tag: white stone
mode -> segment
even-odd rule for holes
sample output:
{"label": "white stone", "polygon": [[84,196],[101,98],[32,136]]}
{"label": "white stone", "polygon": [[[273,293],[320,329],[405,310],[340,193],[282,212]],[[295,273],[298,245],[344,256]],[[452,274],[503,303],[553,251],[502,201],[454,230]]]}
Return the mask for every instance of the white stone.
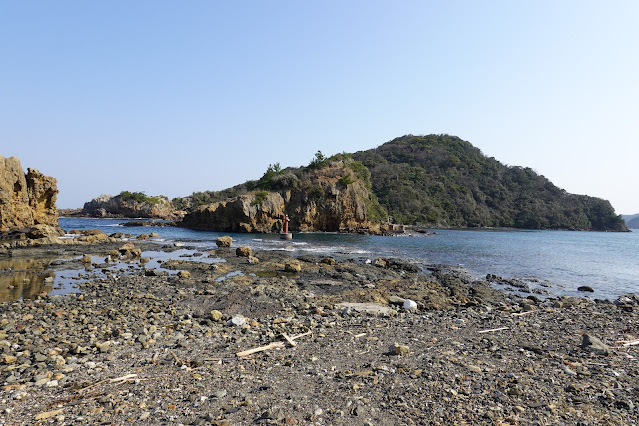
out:
{"label": "white stone", "polygon": [[418,306],[416,302],[410,299],[405,299],[403,305],[403,309],[407,311],[416,311]]}

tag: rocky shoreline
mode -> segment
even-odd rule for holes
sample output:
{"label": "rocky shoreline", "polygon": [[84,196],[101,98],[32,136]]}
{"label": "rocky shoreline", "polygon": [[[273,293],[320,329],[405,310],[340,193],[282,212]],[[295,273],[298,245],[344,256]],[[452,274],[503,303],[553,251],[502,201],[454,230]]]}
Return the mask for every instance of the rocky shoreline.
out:
{"label": "rocky shoreline", "polygon": [[[0,303],[0,423],[19,424],[50,422],[61,424],[346,424],[351,425],[426,424],[635,424],[639,419],[639,344],[639,299],[633,296],[614,301],[595,301],[585,298],[524,298],[496,290],[487,282],[471,282],[453,270],[440,269],[428,277],[412,265],[390,259],[376,259],[371,262],[306,256],[294,259],[283,253],[224,247],[205,253],[140,241],[128,244],[114,237],[86,243],[10,248],[0,258],[37,259],[46,255],[60,258],[53,268],[78,271],[77,293],[58,296],[46,295]],[[144,255],[163,251],[161,263]]]}

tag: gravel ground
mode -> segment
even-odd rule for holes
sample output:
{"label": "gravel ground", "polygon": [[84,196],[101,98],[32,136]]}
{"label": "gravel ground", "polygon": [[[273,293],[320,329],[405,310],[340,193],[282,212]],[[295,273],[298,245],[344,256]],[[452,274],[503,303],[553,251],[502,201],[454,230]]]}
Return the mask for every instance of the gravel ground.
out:
{"label": "gravel ground", "polygon": [[[37,259],[46,255],[66,259],[49,266],[61,270],[78,269],[79,293],[60,296],[43,295],[0,303],[0,424],[246,424],[391,425],[434,424],[581,424],[637,424],[639,416],[639,345],[623,345],[639,340],[638,298],[632,296],[613,301],[594,301],[584,298],[524,298],[495,290],[486,282],[472,282],[459,270],[438,269],[431,277],[421,273],[412,265],[384,258],[373,261],[306,257],[295,260],[282,253],[267,252],[236,255],[235,247],[178,256],[158,263],[143,254],[160,246],[136,241],[135,246],[143,251],[142,260],[113,242],[89,245],[67,245],[9,250],[1,259]],[[162,247],[169,257],[176,247]],[[7,268],[1,274],[17,273]]]}

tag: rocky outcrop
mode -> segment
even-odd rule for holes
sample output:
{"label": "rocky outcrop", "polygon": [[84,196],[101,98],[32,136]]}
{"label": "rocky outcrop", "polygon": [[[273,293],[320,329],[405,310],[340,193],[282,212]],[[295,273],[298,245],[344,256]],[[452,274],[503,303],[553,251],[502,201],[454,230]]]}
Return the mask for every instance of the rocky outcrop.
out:
{"label": "rocky outcrop", "polygon": [[203,206],[187,214],[179,225],[184,227],[225,232],[242,232],[275,233],[282,231],[286,214],[290,217],[289,229],[294,232],[326,231],[331,232],[361,232],[380,233],[380,226],[369,218],[369,205],[376,202],[363,179],[359,178],[341,161],[335,161],[317,170],[307,171],[303,178],[290,187],[283,188],[278,191],[265,191],[255,190],[228,200]]}
{"label": "rocky outcrop", "polygon": [[127,199],[121,195],[114,196],[106,194],[103,194],[84,204],[81,215],[94,217],[105,218],[111,217],[116,218],[150,218],[174,220],[177,217],[173,214],[174,209],[169,199],[162,197],[146,197],[146,201],[138,201],[134,199]]}
{"label": "rocky outcrop", "polygon": [[58,225],[58,215],[56,204],[58,191],[56,178],[45,176],[37,170],[29,168],[26,175],[17,157],[4,158],[0,155],[0,232],[22,231],[26,232],[37,226],[37,234],[57,234],[59,230]]}

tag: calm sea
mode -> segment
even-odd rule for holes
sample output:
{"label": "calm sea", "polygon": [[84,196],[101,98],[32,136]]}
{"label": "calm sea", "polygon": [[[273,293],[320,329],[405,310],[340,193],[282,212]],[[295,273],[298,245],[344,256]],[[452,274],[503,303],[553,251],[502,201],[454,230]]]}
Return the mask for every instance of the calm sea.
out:
{"label": "calm sea", "polygon": [[[224,235],[232,235],[235,246],[247,245],[256,250],[283,250],[295,255],[311,254],[320,255],[334,255],[364,260],[382,256],[414,261],[425,269],[432,264],[463,266],[477,278],[482,278],[489,273],[512,279],[516,278],[528,283],[534,291],[547,291],[554,295],[576,295],[610,299],[629,293],[639,293],[639,232],[617,233],[555,231],[483,230],[433,230],[427,235],[389,237],[324,233],[294,234],[293,241],[283,241],[273,234],[229,234],[159,226],[121,227],[122,219],[60,218],[60,226],[66,230],[100,229],[107,233],[121,232],[136,235],[155,232],[161,236],[160,242],[185,242],[202,250],[215,249],[215,238]],[[595,293],[580,293],[577,288],[584,285],[592,287]]]}

